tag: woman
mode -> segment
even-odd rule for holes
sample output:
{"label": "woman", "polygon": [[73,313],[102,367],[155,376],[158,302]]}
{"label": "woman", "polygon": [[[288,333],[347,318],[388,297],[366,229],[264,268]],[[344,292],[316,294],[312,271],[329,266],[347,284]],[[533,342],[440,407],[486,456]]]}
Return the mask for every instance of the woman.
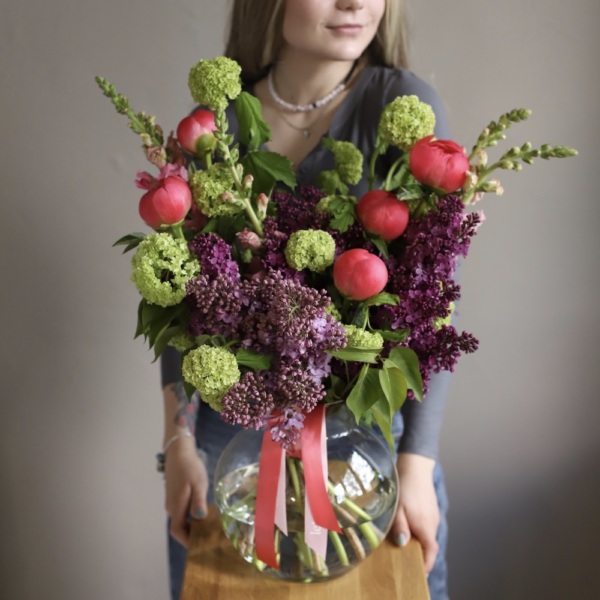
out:
{"label": "woman", "polygon": [[[440,100],[432,89],[406,69],[405,18],[403,0],[234,0],[226,54],[241,63],[243,83],[261,100],[264,116],[273,131],[269,149],[290,157],[300,183],[314,183],[320,171],[332,168],[332,156],[319,145],[323,135],[352,142],[368,156],[373,146],[378,118],[383,107],[397,96],[414,94],[432,106],[437,117],[436,134],[438,138],[448,137]],[[170,559],[173,597],[178,598],[189,528],[188,516],[204,518],[211,493],[209,484],[219,453],[238,429],[225,424],[206,404],[188,403],[179,380],[179,356],[170,350],[163,355],[162,364],[165,407],[165,448],[166,508],[170,518]],[[434,375],[425,403],[407,402],[397,423],[400,500],[392,532],[399,546],[403,546],[413,535],[422,545],[432,600],[447,599],[445,553],[446,533],[446,499],[441,471],[437,463],[437,448],[448,383],[448,373]],[[368,188],[364,179],[350,191],[358,197]],[[207,455],[199,458],[196,445],[207,451]],[[235,132],[235,118],[232,112],[229,117],[231,127]],[[395,159],[391,152],[388,161]]]}

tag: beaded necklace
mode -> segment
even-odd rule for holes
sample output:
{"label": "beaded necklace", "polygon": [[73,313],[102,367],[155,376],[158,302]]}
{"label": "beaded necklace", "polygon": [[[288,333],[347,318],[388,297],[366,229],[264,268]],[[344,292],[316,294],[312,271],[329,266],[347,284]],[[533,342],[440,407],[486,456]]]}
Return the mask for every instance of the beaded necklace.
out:
{"label": "beaded necklace", "polygon": [[301,105],[289,103],[282,99],[276,92],[273,81],[273,69],[271,68],[268,73],[267,80],[269,93],[277,104],[288,111],[293,112],[308,112],[321,107],[329,103],[345,89],[358,64],[358,59],[353,64],[351,69],[345,77],[333,90],[323,97],[310,103]]}

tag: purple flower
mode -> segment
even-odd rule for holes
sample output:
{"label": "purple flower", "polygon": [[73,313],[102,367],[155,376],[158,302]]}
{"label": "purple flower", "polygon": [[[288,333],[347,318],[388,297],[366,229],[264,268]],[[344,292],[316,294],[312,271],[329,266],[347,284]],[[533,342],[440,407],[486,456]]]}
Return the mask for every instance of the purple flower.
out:
{"label": "purple flower", "polygon": [[232,258],[230,245],[218,235],[214,233],[201,233],[194,237],[189,243],[190,250],[199,260],[201,267],[201,273],[210,279],[214,279],[221,274],[233,279],[239,279],[239,268],[237,263]]}

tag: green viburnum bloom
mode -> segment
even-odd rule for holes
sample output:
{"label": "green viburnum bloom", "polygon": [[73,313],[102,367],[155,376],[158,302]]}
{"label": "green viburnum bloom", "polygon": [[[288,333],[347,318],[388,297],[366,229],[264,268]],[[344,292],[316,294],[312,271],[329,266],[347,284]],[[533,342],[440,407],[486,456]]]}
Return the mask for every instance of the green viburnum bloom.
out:
{"label": "green viburnum bloom", "polygon": [[312,229],[295,231],[290,237],[285,248],[285,255],[288,265],[298,271],[305,269],[315,272],[322,272],[327,267],[333,264],[335,251],[335,242],[332,236],[327,232],[320,230],[313,230]]}
{"label": "green viburnum bloom", "polygon": [[382,349],[384,341],[382,335],[376,332],[368,332],[361,328],[351,325],[344,325],[348,346],[353,347],[369,349]]}
{"label": "green viburnum bloom", "polygon": [[147,236],[141,241],[135,254],[132,259],[133,270],[131,276],[132,281],[144,299],[151,304],[155,304],[165,307],[175,305],[182,301],[186,294],[185,287],[186,283],[200,271],[200,266],[197,260],[188,250],[187,242],[183,239],[174,239],[169,233],[155,233]]}
{"label": "green viburnum bloom", "polygon": [[326,146],[333,152],[336,165],[336,169],[341,179],[347,184],[354,185],[358,183],[362,177],[363,167],[363,155],[351,142],[343,141],[331,140]]}
{"label": "green viburnum bloom", "polygon": [[194,343],[194,339],[189,333],[183,332],[174,336],[169,340],[168,345],[173,347],[181,353],[186,351],[193,347]]}
{"label": "green viburnum bloom", "polygon": [[331,315],[337,322],[341,322],[342,318],[342,315],[333,302],[325,309],[325,313]]}
{"label": "green viburnum bloom", "polygon": [[398,97],[385,107],[381,115],[378,128],[379,135],[390,145],[403,149],[408,150],[419,140],[433,134],[436,119],[431,106],[420,101],[416,95]]}
{"label": "green viburnum bloom", "polygon": [[[243,206],[235,200],[232,194],[234,187],[234,179],[230,170],[222,163],[218,163],[210,166],[207,170],[199,170],[193,173],[190,180],[190,185],[194,201],[202,213],[209,217],[238,214],[243,211]],[[223,193],[229,194],[230,200],[223,199]]]}
{"label": "green viburnum bloom", "polygon": [[439,330],[443,326],[449,326],[451,323],[453,314],[455,307],[455,303],[451,302],[448,307],[450,313],[445,317],[438,317],[434,320],[433,325],[435,330]]}
{"label": "green viburnum bloom", "polygon": [[225,57],[217,57],[212,59],[200,61],[189,71],[188,84],[193,100],[214,110],[226,108],[230,100],[235,99],[242,91],[240,78],[241,68],[237,62]]}
{"label": "green viburnum bloom", "polygon": [[201,398],[217,411],[221,410],[221,400],[233,385],[239,381],[241,374],[235,357],[228,349],[204,345],[190,351],[184,358],[182,362],[182,374],[185,380],[196,388],[200,392]]}

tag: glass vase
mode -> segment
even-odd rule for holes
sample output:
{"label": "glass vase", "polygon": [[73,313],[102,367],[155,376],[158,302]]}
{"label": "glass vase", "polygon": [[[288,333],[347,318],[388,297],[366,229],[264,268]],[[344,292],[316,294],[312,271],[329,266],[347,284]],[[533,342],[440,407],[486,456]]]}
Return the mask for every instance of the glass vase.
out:
{"label": "glass vase", "polygon": [[275,527],[275,547],[280,569],[276,569],[263,563],[257,558],[254,541],[254,522],[258,472],[263,432],[252,430],[242,431],[235,436],[224,450],[215,470],[215,500],[225,534],[242,557],[265,574],[284,579],[305,582],[321,581],[337,577],[347,572],[372,553],[386,536],[391,526],[397,503],[397,476],[394,456],[386,442],[373,430],[356,424],[352,415],[344,408],[326,418],[327,436],[328,494],[342,533],[328,532],[327,549],[325,558],[316,554],[307,544],[304,537],[304,509],[305,503],[302,461],[296,456],[286,455],[286,503],[288,536]]}

